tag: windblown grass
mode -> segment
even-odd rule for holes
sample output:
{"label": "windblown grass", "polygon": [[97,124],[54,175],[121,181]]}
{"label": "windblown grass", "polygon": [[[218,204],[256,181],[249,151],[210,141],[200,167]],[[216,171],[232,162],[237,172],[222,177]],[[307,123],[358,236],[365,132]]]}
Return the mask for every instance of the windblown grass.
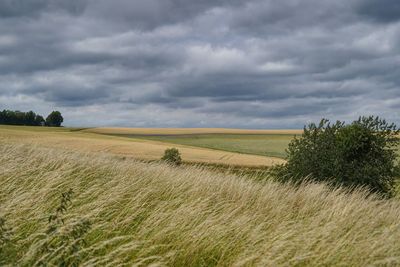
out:
{"label": "windblown grass", "polygon": [[198,168],[190,167],[175,168],[160,164],[122,160],[110,155],[85,154],[58,149],[41,148],[29,145],[13,145],[0,143],[0,215],[12,229],[12,242],[17,249],[10,249],[6,259],[16,265],[32,265],[32,251],[37,251],[37,240],[46,228],[48,215],[58,205],[60,193],[72,188],[75,194],[65,219],[83,218],[90,221],[93,226],[85,238],[86,246],[78,252],[82,266],[155,265],[180,266],[393,266],[400,264],[400,203],[396,200],[380,200],[361,190],[349,194],[341,189],[332,190],[323,185],[307,184],[297,188],[272,182],[259,183],[233,175],[224,175]]}

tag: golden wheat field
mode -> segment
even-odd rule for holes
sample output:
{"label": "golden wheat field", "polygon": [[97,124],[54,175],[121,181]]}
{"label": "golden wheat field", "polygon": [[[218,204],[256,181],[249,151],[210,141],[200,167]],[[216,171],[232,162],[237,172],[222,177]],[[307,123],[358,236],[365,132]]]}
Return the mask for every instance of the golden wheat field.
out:
{"label": "golden wheat field", "polygon": [[254,135],[265,134],[288,134],[293,135],[302,133],[302,130],[289,130],[285,129],[269,130],[254,130],[240,129],[218,128],[124,128],[103,127],[99,128],[92,128],[84,130],[84,131],[88,132],[106,134],[125,134],[148,135],[173,135],[196,134],[250,134]]}
{"label": "golden wheat field", "polygon": [[107,153],[144,160],[157,160],[161,158],[166,149],[173,146],[178,148],[181,153],[184,160],[190,162],[251,166],[269,166],[281,163],[285,161],[279,158],[245,154],[195,147],[176,144],[173,145],[157,141],[129,138],[110,136],[95,133],[97,129],[91,130],[83,130],[77,129],[73,130],[66,128],[63,129],[51,128],[11,126],[0,126],[0,138],[9,142],[22,143],[29,143],[47,147],[56,147],[75,151],[90,152],[102,152]]}
{"label": "golden wheat field", "polygon": [[[220,174],[197,167],[174,167],[158,163],[146,163],[127,158],[124,160],[112,154],[75,152],[58,147],[50,148],[37,145],[9,143],[2,140],[0,144],[0,216],[11,230],[7,240],[0,244],[0,262],[21,266],[39,266],[45,262],[48,266],[57,266],[61,263],[74,263],[80,266],[398,266],[400,262],[400,208],[398,200],[381,200],[361,190],[349,193],[341,189],[332,190],[321,184],[305,184],[299,187],[268,181],[261,183],[241,176]],[[53,232],[49,231],[49,215],[53,214],[60,202],[60,195],[70,189],[75,193],[62,216],[63,220]]]}

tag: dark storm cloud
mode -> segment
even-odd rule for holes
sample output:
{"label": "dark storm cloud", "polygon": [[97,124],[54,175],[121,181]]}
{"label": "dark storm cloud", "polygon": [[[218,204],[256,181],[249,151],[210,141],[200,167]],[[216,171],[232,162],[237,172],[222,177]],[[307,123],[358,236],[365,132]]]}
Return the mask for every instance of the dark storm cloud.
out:
{"label": "dark storm cloud", "polygon": [[239,0],[146,0],[74,0],[70,1],[52,0],[0,0],[0,108],[36,109],[42,112],[57,108],[63,111],[70,125],[89,124],[93,125],[235,127],[301,127],[304,123],[324,117],[335,119],[353,119],[360,115],[373,113],[398,122],[400,99],[400,6],[397,0],[343,0],[329,1],[307,0]]}
{"label": "dark storm cloud", "polygon": [[36,16],[43,12],[54,12],[63,11],[68,12],[72,14],[80,14],[84,9],[86,5],[86,1],[74,0],[62,1],[64,0],[28,0],[30,1],[22,0],[0,0],[0,17],[10,18],[15,17],[27,17]]}
{"label": "dark storm cloud", "polygon": [[385,23],[394,22],[400,20],[400,2],[396,0],[378,0],[380,1],[372,0],[359,1],[360,2],[357,8],[357,13],[372,20],[379,22]]}
{"label": "dark storm cloud", "polygon": [[47,94],[43,98],[47,101],[60,102],[61,105],[68,106],[76,106],[89,105],[95,103],[100,103],[112,94],[107,89],[99,88],[94,89],[92,88],[83,88],[75,87],[73,88],[64,88],[56,90],[49,90]]}
{"label": "dark storm cloud", "polygon": [[311,0],[295,1],[291,0],[285,1],[263,0],[257,1],[248,1],[244,6],[231,11],[231,18],[229,22],[232,27],[243,29],[242,34],[256,31],[260,34],[266,35],[284,33],[289,33],[296,29],[315,26],[319,24],[326,27],[335,27],[340,26],[352,20],[353,14],[347,10],[352,7],[345,1],[319,1]]}
{"label": "dark storm cloud", "polygon": [[215,7],[236,6],[244,1],[238,0],[198,0],[194,1],[180,0],[148,0],[144,1],[140,0],[115,0],[111,1],[107,0],[89,0],[91,8],[88,10],[88,14],[95,17],[101,17],[114,23],[118,23],[127,24],[128,27],[139,29],[150,30],[163,25],[172,24],[182,22],[189,21],[198,15],[206,11]]}
{"label": "dark storm cloud", "polygon": [[[284,101],[277,101],[273,102],[269,101],[264,102],[260,101],[249,105],[245,101],[240,103],[231,103],[227,102],[221,105],[217,105],[212,108],[207,109],[207,112],[218,113],[229,111],[230,114],[234,114],[237,116],[241,116],[251,118],[256,118],[261,119],[265,118],[276,119],[282,119],[290,117],[299,117],[322,112],[327,113],[332,105],[338,105],[348,100],[341,98],[317,99],[319,98],[292,98],[290,104]],[[237,109],[238,105],[240,105],[241,109]]]}

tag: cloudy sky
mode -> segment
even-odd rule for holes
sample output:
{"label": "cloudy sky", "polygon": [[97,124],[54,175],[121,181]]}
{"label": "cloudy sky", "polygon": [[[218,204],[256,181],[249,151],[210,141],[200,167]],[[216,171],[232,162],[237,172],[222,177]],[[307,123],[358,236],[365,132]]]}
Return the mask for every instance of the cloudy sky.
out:
{"label": "cloudy sky", "polygon": [[67,126],[209,127],[276,128],[297,128],[308,122],[323,118],[350,120],[360,115],[376,114],[400,124],[400,0],[140,0],[0,0],[0,109],[33,110],[44,115],[55,109],[62,111]]}

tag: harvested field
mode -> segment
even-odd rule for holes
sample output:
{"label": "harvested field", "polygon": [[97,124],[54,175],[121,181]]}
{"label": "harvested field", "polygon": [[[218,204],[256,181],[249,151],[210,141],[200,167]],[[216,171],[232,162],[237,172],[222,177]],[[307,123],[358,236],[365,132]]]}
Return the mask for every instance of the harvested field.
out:
{"label": "harvested field", "polygon": [[286,154],[285,151],[289,143],[295,135],[300,135],[303,130],[254,130],[232,129],[198,128],[192,129],[169,129],[165,128],[153,129],[129,128],[95,128],[84,130],[85,131],[114,136],[125,137],[136,139],[152,140],[175,144],[187,145],[196,147],[207,148],[232,152],[272,157],[285,158]]}
{"label": "harvested field", "polygon": [[176,144],[173,145],[166,143],[155,141],[102,135],[90,132],[86,130],[63,128],[21,127],[14,126],[0,126],[0,138],[16,143],[28,143],[48,147],[55,147],[84,152],[102,152],[144,160],[156,160],[160,159],[166,149],[172,146],[177,147],[180,151],[184,160],[188,162],[194,162],[232,165],[255,166],[270,166],[275,164],[284,162],[282,159],[273,157],[266,157],[254,155],[250,155],[188,146]]}

